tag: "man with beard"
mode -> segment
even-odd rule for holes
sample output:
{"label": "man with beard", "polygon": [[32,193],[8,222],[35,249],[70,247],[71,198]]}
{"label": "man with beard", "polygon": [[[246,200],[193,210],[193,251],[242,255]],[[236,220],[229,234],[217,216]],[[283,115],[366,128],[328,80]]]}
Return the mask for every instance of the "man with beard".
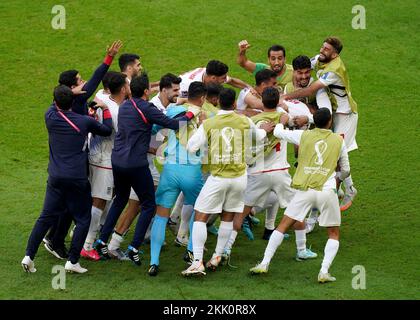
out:
{"label": "man with beard", "polygon": [[267,53],[268,57],[268,65],[264,63],[256,63],[248,59],[246,55],[246,51],[252,46],[246,40],[242,40],[238,45],[239,49],[237,60],[238,64],[243,68],[254,75],[259,71],[266,69],[270,69],[274,71],[277,75],[277,85],[283,90],[285,85],[289,82],[292,81],[293,69],[291,65],[285,63],[286,55],[286,51],[284,47],[280,45],[274,45],[269,48]]}
{"label": "man with beard", "polygon": [[[310,58],[304,55],[300,55],[293,59],[292,65],[293,67],[293,78],[291,82],[287,83],[283,90],[285,94],[293,92],[299,89],[305,88],[309,86],[313,82],[313,78],[311,76],[311,63]],[[316,94],[311,95],[311,96],[298,99],[313,109],[316,105]]]}
{"label": "man with beard", "polygon": [[143,68],[140,62],[140,56],[136,54],[127,53],[123,53],[119,58],[119,63],[120,71],[128,76],[127,77],[127,78],[130,83],[131,79],[139,75],[140,75],[141,72]]}
{"label": "man with beard", "polygon": [[[328,94],[329,100],[322,103],[318,100],[319,107],[326,107],[333,111],[333,132],[343,135],[348,151],[349,152],[358,148],[356,141],[356,135],[358,119],[357,105],[351,94],[348,74],[345,66],[340,57],[340,53],[343,47],[341,41],[335,37],[327,37],[324,41],[320,50],[320,54],[313,59],[313,67],[317,74],[318,80],[312,83],[309,87],[287,94],[281,98],[285,100],[311,96],[324,88]],[[340,206],[341,211],[347,210],[351,205],[358,191],[353,185],[351,175],[344,180],[345,194]]]}

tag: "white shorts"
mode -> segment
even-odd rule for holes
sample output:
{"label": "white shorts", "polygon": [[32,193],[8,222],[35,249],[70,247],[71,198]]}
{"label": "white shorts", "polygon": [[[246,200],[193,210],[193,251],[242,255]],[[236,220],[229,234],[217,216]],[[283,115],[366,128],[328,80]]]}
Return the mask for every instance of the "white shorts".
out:
{"label": "white shorts", "polygon": [[244,193],[247,183],[247,174],[241,175],[243,176],[232,178],[225,178],[213,176],[212,175],[207,179],[195,203],[194,209],[202,213],[209,214],[218,214],[223,211],[227,212],[242,213],[244,208]]}
{"label": "white shorts", "polygon": [[341,225],[341,216],[338,198],[336,191],[333,189],[329,189],[321,191],[310,189],[306,191],[297,190],[289,205],[286,209],[284,214],[293,219],[302,222],[312,207],[318,208],[320,212],[319,221],[319,225],[323,227],[332,227]]}
{"label": "white shorts", "polygon": [[284,208],[287,207],[294,195],[296,190],[291,187],[291,177],[287,170],[279,170],[268,172],[248,175],[248,180],[244,198],[245,205],[252,207],[263,207],[271,191],[275,192],[279,201],[280,207]]}
{"label": "white shorts", "polygon": [[333,113],[333,131],[339,134],[344,135],[344,139],[348,152],[358,149],[358,146],[356,142],[356,138],[358,119],[358,113],[343,114],[339,113]]}
{"label": "white shorts", "polygon": [[102,199],[108,201],[112,199],[113,195],[114,185],[113,174],[112,169],[108,169],[108,168],[90,164],[89,167],[89,178],[91,185],[91,191],[92,197]]}
{"label": "white shorts", "polygon": [[[155,157],[154,155],[148,153],[147,156],[147,157],[149,164],[149,168],[153,179],[154,185],[156,188],[158,186],[160,179],[160,174],[155,165],[154,166],[154,161],[153,161]],[[131,189],[129,199],[131,200],[140,201],[132,187]]]}

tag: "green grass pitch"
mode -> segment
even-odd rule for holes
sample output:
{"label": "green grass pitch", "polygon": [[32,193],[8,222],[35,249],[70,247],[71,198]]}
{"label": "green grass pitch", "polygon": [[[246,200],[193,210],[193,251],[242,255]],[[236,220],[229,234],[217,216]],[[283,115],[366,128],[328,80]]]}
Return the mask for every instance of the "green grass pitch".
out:
{"label": "green grass pitch", "polygon": [[[419,131],[420,101],[418,97],[420,6],[415,0],[401,2],[365,1],[354,3],[342,1],[180,1],[63,1],[67,17],[65,30],[54,30],[51,26],[53,1],[20,1],[2,0],[0,4],[0,61],[2,77],[0,86],[0,299],[420,299],[419,221]],[[252,46],[248,53],[250,60],[266,62],[266,49],[275,42],[286,46],[288,64],[299,54],[316,55],[325,36],[338,35],[344,43],[342,57],[349,72],[353,95],[359,104],[358,150],[350,154],[353,178],[359,192],[355,203],[343,219],[339,252],[331,269],[338,282],[320,286],[316,280],[326,240],[326,231],[318,228],[308,236],[308,244],[321,256],[313,261],[297,263],[294,259],[295,250],[294,235],[280,247],[273,259],[269,274],[259,277],[249,277],[248,271],[262,256],[267,243],[261,239],[263,224],[255,228],[256,240],[251,243],[241,233],[231,261],[238,269],[226,268],[199,279],[185,279],[179,274],[185,267],[182,257],[183,249],[173,246],[173,234],[167,233],[167,245],[161,253],[161,271],[157,278],[148,277],[149,246],[145,246],[144,264],[138,268],[130,263],[81,261],[89,270],[88,274],[66,276],[66,290],[54,290],[51,285],[53,275],[50,270],[58,262],[41,247],[36,258],[37,274],[24,274],[20,266],[29,234],[42,207],[47,178],[48,144],[43,115],[52,98],[52,92],[61,71],[77,68],[86,80],[103,58],[106,46],[116,39],[124,40],[123,52],[136,52],[142,56],[142,62],[152,80],[158,80],[165,72],[181,73],[206,64],[211,59],[219,59],[229,65],[231,75],[252,83],[252,77],[236,64],[237,42],[246,38]],[[361,3],[366,9],[366,30],[352,29],[352,7]],[[366,290],[357,290],[352,288],[352,267],[362,265],[366,271]],[[215,237],[209,234],[207,246],[211,252],[215,245]],[[117,70],[115,61],[111,69]]]}

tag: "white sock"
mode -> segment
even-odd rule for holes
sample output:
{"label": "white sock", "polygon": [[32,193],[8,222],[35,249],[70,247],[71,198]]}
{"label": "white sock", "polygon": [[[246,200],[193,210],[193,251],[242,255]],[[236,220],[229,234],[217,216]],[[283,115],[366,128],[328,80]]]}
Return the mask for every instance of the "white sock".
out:
{"label": "white sock", "polygon": [[238,232],[236,230],[232,230],[230,234],[230,236],[226,244],[225,249],[227,250],[231,250],[233,246],[233,245],[235,242]]}
{"label": "white sock", "polygon": [[170,218],[173,221],[178,223],[181,213],[182,208],[184,201],[184,197],[183,193],[180,193],[174,206],[171,213]]}
{"label": "white sock", "polygon": [[344,179],[343,183],[345,187],[345,191],[346,193],[350,193],[351,192],[351,188],[353,185],[353,183],[351,175],[349,176],[345,179]]}
{"label": "white sock", "polygon": [[306,230],[295,230],[296,241],[297,251],[306,251]]}
{"label": "white sock", "polygon": [[222,255],[224,251],[226,245],[229,239],[233,229],[233,221],[229,222],[221,221],[219,228],[218,234],[216,247],[215,251],[216,255]]}
{"label": "white sock", "polygon": [[88,235],[85,240],[85,242],[83,246],[83,248],[87,251],[89,251],[93,249],[93,244],[95,240],[95,235],[93,238],[92,236],[88,234]]}
{"label": "white sock", "polygon": [[271,205],[268,209],[267,207],[265,226],[266,229],[273,230],[275,229],[275,222],[278,211],[280,205],[277,196],[276,196],[272,199],[272,194],[276,195],[274,193],[270,193],[269,199],[270,201],[270,205]]}
{"label": "white sock", "polygon": [[271,236],[268,244],[265,251],[263,261],[260,263],[265,264],[269,264],[277,249],[281,244],[283,240],[284,236],[284,234],[276,230],[274,230]]}
{"label": "white sock", "polygon": [[121,244],[124,240],[123,236],[120,235],[115,232],[112,235],[112,237],[108,245],[108,249],[111,250],[115,250],[119,248],[120,248]]}
{"label": "white sock", "polygon": [[328,239],[328,240],[325,247],[324,254],[324,258],[322,263],[321,272],[324,273],[328,273],[330,267],[338,251],[339,247],[339,241],[332,239]]}
{"label": "white sock", "polygon": [[183,237],[187,235],[188,235],[189,230],[189,226],[190,220],[193,210],[193,206],[191,205],[183,205],[181,213],[181,219],[180,226],[178,231],[177,238],[181,239]]}
{"label": "white sock", "polygon": [[203,252],[205,243],[207,239],[207,233],[206,222],[203,222],[195,221],[193,225],[192,235],[194,260],[197,260],[202,261],[203,259]]}
{"label": "white sock", "polygon": [[100,226],[104,225],[105,222],[110,208],[112,206],[113,200],[113,199],[111,200],[106,202],[106,205],[103,211],[100,222]]}
{"label": "white sock", "polygon": [[84,244],[84,249],[88,251],[92,250],[92,246],[95,240],[100,227],[100,222],[103,211],[100,209],[96,207],[92,206],[91,211],[91,220],[88,233]]}

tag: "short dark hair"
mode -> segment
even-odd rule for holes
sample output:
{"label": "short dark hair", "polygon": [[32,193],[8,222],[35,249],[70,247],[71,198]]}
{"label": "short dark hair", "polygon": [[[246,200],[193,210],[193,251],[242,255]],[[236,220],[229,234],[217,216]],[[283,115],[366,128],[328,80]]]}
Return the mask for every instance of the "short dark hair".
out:
{"label": "short dark hair", "polygon": [[195,81],[189,85],[188,92],[188,98],[191,99],[196,99],[206,95],[207,93],[207,89],[204,83],[203,82]]}
{"label": "short dark hair", "polygon": [[136,77],[131,80],[130,86],[131,92],[133,97],[137,98],[141,98],[143,96],[146,89],[149,89],[150,85],[148,76],[144,74],[141,75]]}
{"label": "short dark hair", "polygon": [[229,69],[227,65],[220,61],[216,60],[212,60],[210,61],[209,61],[206,67],[206,73],[207,75],[220,76],[227,74]]}
{"label": "short dark hair", "polygon": [[54,90],[53,94],[54,100],[56,104],[60,109],[64,110],[68,110],[72,107],[74,95],[72,91],[68,86],[64,85],[58,85]]}
{"label": "short dark hair", "polygon": [[119,65],[121,72],[124,72],[129,65],[134,63],[137,58],[139,61],[140,57],[140,56],[136,54],[124,53],[119,58]]}
{"label": "short dark hair", "polygon": [[325,128],[331,118],[331,113],[329,109],[327,108],[320,108],[314,113],[313,117],[314,121],[316,127],[321,128]]}
{"label": "short dark hair", "polygon": [[292,66],[293,64],[293,69],[296,70],[307,69],[307,68],[311,69],[311,62],[309,57],[304,55],[299,55],[293,59]]}
{"label": "short dark hair", "polygon": [[236,96],[236,92],[233,89],[229,88],[224,88],[220,91],[219,100],[219,101],[221,109],[228,110],[232,109],[235,101]]}
{"label": "short dark hair", "polygon": [[331,45],[335,50],[339,55],[343,47],[342,43],[340,39],[336,37],[328,37],[323,41]]}
{"label": "short dark hair", "polygon": [[213,97],[219,97],[220,93],[223,88],[223,86],[219,84],[214,82],[211,82],[207,84],[207,96],[208,98]]}
{"label": "short dark hair", "polygon": [[171,73],[168,73],[161,77],[159,84],[159,89],[161,90],[165,88],[170,89],[168,88],[172,88],[172,84],[180,84],[182,80],[181,78]]}
{"label": "short dark hair", "polygon": [[118,94],[127,82],[126,78],[128,76],[122,73],[117,73],[113,75],[112,75],[109,80],[109,89],[112,95],[113,94]]}
{"label": "short dark hair", "polygon": [[262,94],[262,100],[264,107],[268,108],[269,109],[275,109],[277,106],[279,102],[279,96],[280,98],[279,92],[277,88],[269,87],[265,89],[264,90]]}
{"label": "short dark hair", "polygon": [[257,86],[261,85],[263,82],[267,82],[268,81],[272,78],[276,78],[277,76],[277,75],[273,70],[269,69],[265,69],[258,71],[255,75],[255,81]]}
{"label": "short dark hair", "polygon": [[272,51],[282,51],[285,58],[286,56],[286,49],[281,45],[273,45],[268,49],[267,56],[270,57],[271,50]]}
{"label": "short dark hair", "polygon": [[61,73],[58,81],[60,85],[64,85],[70,88],[74,85],[74,86],[77,85],[77,77],[76,77],[79,72],[76,70],[68,70]]}
{"label": "short dark hair", "polygon": [[104,89],[109,89],[109,82],[112,77],[116,74],[120,74],[119,72],[113,71],[108,71],[104,76],[102,80],[102,84]]}

